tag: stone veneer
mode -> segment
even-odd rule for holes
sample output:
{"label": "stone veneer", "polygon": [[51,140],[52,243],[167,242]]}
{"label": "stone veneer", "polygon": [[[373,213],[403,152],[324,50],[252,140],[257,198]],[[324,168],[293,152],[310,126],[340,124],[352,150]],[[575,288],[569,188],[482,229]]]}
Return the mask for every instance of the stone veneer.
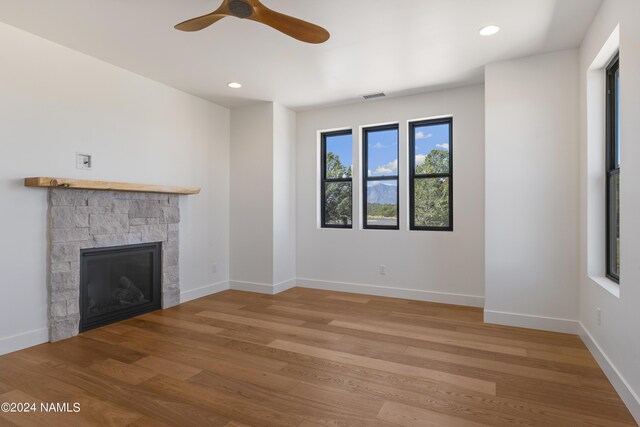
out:
{"label": "stone veneer", "polygon": [[80,279],[80,249],[99,248],[145,243],[162,242],[162,308],[178,305],[180,296],[179,281],[179,226],[180,216],[178,196],[165,194],[65,189],[49,189],[49,222],[48,309],[50,341],[57,341],[78,335],[80,318],[79,301]]}

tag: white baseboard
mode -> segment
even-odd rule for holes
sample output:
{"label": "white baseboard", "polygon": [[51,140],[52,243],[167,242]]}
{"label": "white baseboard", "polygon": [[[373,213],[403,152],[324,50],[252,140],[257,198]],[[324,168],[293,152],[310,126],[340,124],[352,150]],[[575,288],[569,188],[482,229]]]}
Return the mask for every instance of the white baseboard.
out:
{"label": "white baseboard", "polygon": [[287,280],[273,285],[269,284],[251,282],[239,281],[230,280],[230,289],[244,291],[253,292],[271,295],[274,295],[292,288],[296,286],[296,278],[292,278]]}
{"label": "white baseboard", "polygon": [[229,289],[241,291],[253,292],[258,293],[264,294],[273,295],[273,285],[260,283],[240,281],[231,280],[229,283]]}
{"label": "white baseboard", "polygon": [[638,424],[640,425],[640,397],[632,388],[595,340],[582,322],[578,322],[579,326],[579,334],[585,344],[598,363],[601,368],[623,401]]}
{"label": "white baseboard", "polygon": [[484,309],[484,322],[486,323],[517,327],[542,330],[561,333],[574,334],[578,334],[578,323],[576,320],[548,317],[514,313],[495,311]]}
{"label": "white baseboard", "polygon": [[49,341],[48,328],[41,328],[3,338],[0,338],[0,355],[3,355],[47,342]]}
{"label": "white baseboard", "polygon": [[295,278],[292,278],[274,285],[273,286],[274,295],[292,288],[296,287],[297,282]]}
{"label": "white baseboard", "polygon": [[182,292],[181,291],[180,298],[180,303],[188,302],[189,301],[229,289],[229,281],[222,281],[220,282],[204,286],[194,289]]}
{"label": "white baseboard", "polygon": [[235,290],[251,292],[259,293],[264,294],[273,295],[274,293],[273,285],[260,283],[240,281],[231,280],[229,283],[230,285],[229,289]]}
{"label": "white baseboard", "polygon": [[379,296],[432,302],[467,306],[480,307],[484,307],[484,297],[480,296],[438,292],[403,288],[387,287],[372,285],[339,282],[323,281],[303,278],[299,278],[295,281],[298,287],[327,290]]}

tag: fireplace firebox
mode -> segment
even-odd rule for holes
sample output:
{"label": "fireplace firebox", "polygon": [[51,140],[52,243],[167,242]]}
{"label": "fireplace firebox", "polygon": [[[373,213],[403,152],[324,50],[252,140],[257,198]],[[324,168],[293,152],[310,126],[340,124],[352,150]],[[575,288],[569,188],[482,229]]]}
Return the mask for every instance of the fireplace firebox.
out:
{"label": "fireplace firebox", "polygon": [[161,308],[162,270],[161,265],[162,243],[150,243],[115,247],[88,249],[81,250],[80,281],[80,332],[149,312]]}

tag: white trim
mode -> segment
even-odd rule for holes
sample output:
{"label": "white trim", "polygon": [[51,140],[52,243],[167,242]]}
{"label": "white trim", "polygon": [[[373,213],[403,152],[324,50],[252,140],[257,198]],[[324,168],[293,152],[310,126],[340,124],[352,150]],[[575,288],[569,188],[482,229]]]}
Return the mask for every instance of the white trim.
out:
{"label": "white trim", "polygon": [[216,283],[185,291],[181,292],[180,297],[180,302],[181,304],[195,299],[214,294],[229,289],[229,281],[222,281]]}
{"label": "white trim", "polygon": [[290,279],[273,285],[271,284],[257,283],[253,282],[237,281],[233,280],[229,282],[229,289],[243,291],[253,292],[270,295],[274,295],[292,288],[296,286],[296,281],[295,277]]}
{"label": "white trim", "polygon": [[578,330],[578,321],[569,319],[558,318],[505,312],[495,311],[484,309],[484,322],[486,323],[525,328],[542,330],[554,332],[573,334],[577,334]]}
{"label": "white trim", "polygon": [[274,295],[292,288],[296,287],[296,283],[297,283],[295,278],[292,278],[274,285],[273,286],[273,293]]}
{"label": "white trim", "polygon": [[380,286],[350,283],[324,281],[302,278],[297,278],[297,285],[299,287],[361,294],[406,299],[467,306],[480,307],[484,307],[484,296],[479,296],[438,292],[413,289]]}
{"label": "white trim", "polygon": [[49,340],[48,328],[40,328],[0,339],[0,355],[3,355],[30,347],[48,342]]}
{"label": "white trim", "polygon": [[229,283],[229,289],[243,291],[260,293],[265,294],[273,295],[273,285],[260,283],[240,281],[231,280]]}
{"label": "white trim", "polygon": [[592,354],[607,377],[623,401],[638,424],[640,424],[640,397],[632,388],[595,340],[586,328],[582,322],[578,322],[579,328],[578,332],[584,343]]}
{"label": "white trim", "polygon": [[605,68],[619,50],[620,48],[620,25],[618,24],[613,31],[609,36],[604,44],[592,62],[588,69],[589,70],[600,70]]}
{"label": "white trim", "polygon": [[619,284],[613,281],[607,277],[593,276],[589,276],[589,279],[601,287],[615,297],[619,299],[620,297],[620,288]]}

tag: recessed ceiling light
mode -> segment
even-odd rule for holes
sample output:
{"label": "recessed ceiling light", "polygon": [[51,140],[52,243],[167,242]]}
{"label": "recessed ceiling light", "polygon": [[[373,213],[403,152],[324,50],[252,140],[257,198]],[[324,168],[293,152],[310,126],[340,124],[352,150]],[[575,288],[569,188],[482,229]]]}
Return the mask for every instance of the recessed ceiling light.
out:
{"label": "recessed ceiling light", "polygon": [[479,30],[479,34],[483,36],[488,36],[493,35],[500,31],[500,27],[499,27],[495,25],[489,25],[484,27]]}
{"label": "recessed ceiling light", "polygon": [[226,85],[229,87],[235,89],[241,88],[243,86],[240,83],[236,82],[230,82]]}

